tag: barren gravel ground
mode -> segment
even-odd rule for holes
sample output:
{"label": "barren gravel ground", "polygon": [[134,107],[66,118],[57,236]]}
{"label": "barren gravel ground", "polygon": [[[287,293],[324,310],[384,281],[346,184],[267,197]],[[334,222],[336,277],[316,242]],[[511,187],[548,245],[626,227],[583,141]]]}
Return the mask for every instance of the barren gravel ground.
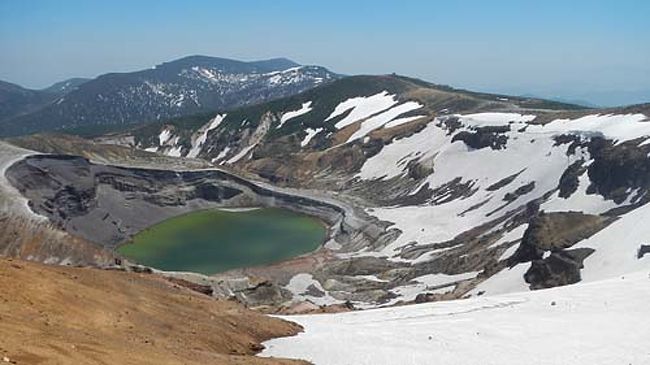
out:
{"label": "barren gravel ground", "polygon": [[232,302],[215,300],[170,283],[151,274],[139,274],[92,269],[42,265],[18,260],[0,259],[0,360],[6,358],[16,364],[301,364],[301,362],[253,357],[254,353],[260,350],[259,343],[274,337],[292,335],[301,330],[297,325],[247,310]]}

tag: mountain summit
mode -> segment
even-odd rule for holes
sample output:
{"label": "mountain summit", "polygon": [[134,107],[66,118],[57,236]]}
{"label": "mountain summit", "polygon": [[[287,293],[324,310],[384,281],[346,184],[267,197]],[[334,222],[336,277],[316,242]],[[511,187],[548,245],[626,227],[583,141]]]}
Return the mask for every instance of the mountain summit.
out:
{"label": "mountain summit", "polygon": [[0,135],[15,135],[68,128],[86,128],[104,125],[127,124],[159,120],[202,112],[226,109],[262,102],[281,97],[290,96],[338,78],[339,76],[320,66],[303,66],[284,58],[248,62],[197,55],[166,62],[149,69],[125,73],[108,73],[79,85],[74,89],[34,112],[0,121]]}

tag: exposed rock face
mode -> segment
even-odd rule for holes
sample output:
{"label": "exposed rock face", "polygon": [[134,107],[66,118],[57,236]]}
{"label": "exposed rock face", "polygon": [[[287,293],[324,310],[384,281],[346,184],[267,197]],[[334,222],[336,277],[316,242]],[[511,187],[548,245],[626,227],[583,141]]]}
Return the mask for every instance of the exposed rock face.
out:
{"label": "exposed rock face", "polygon": [[637,254],[637,258],[639,259],[643,258],[646,254],[650,254],[650,245],[643,244],[641,245],[640,246]]}
{"label": "exposed rock face", "polygon": [[511,130],[509,126],[502,127],[500,126],[490,126],[477,128],[473,132],[463,131],[458,133],[452,138],[452,142],[459,140],[464,142],[469,147],[475,149],[480,149],[488,147],[494,150],[499,150],[505,147],[508,137],[502,134]]}
{"label": "exposed rock face", "polygon": [[631,141],[615,145],[612,141],[601,138],[594,138],[588,146],[589,152],[594,159],[593,163],[588,167],[588,173],[592,184],[589,188],[589,192],[599,194],[618,203],[625,201],[633,190],[640,189],[636,194],[637,199],[650,189],[650,160],[648,156],[650,145],[639,146],[639,141]]}
{"label": "exposed rock face", "polygon": [[511,202],[515,200],[521,196],[529,193],[534,190],[535,186],[535,183],[536,182],[532,181],[528,183],[519,187],[513,191],[505,194],[503,200],[507,202]]}
{"label": "exposed rock face", "polygon": [[517,252],[513,257],[517,258],[518,262],[524,262],[542,258],[543,251],[559,251],[570,247],[581,240],[590,236],[611,222],[609,219],[600,216],[584,214],[580,212],[557,212],[547,213],[541,212],[529,221],[529,225],[523,236],[521,245]]}
{"label": "exposed rock face", "polygon": [[578,242],[592,235],[613,221],[609,218],[577,212],[560,212],[548,213],[540,212],[530,220],[519,247],[513,256],[508,260],[511,266],[521,262],[531,262],[531,266],[524,276],[531,289],[538,289],[570,284],[580,281],[580,270],[583,266],[584,259],[595,251],[589,248],[567,249]]}
{"label": "exposed rock face", "polygon": [[571,196],[577,189],[579,185],[579,176],[583,174],[587,170],[583,166],[585,162],[584,160],[578,160],[569,166],[562,175],[560,179],[558,187],[559,191],[558,196],[565,199]]}
{"label": "exposed rock face", "polygon": [[0,256],[13,257],[52,264],[103,266],[112,264],[114,260],[114,253],[79,237],[61,231],[48,221],[33,219],[19,215],[6,212],[0,212]]}
{"label": "exposed rock face", "polygon": [[585,248],[579,248],[577,249],[563,250],[551,253],[549,257],[539,260],[533,260],[530,269],[525,273],[524,278],[530,285],[530,289],[541,289],[577,283],[581,280],[580,271],[583,267],[583,260],[595,251],[593,249]]}
{"label": "exposed rock face", "polygon": [[514,181],[523,171],[521,171],[517,173],[506,177],[491,185],[486,188],[487,191],[495,191],[500,189],[508,185]]}

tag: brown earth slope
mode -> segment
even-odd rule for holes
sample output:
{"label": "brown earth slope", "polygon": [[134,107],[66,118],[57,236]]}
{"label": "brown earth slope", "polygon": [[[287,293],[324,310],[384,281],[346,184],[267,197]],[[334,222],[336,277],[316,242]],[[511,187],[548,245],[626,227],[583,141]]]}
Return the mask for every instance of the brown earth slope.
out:
{"label": "brown earth slope", "polygon": [[288,360],[257,358],[253,356],[262,341],[275,337],[292,335],[301,330],[297,325],[250,311],[232,302],[218,301],[178,286],[152,275],[93,269],[42,265],[18,260],[0,259],[0,362],[8,360],[16,364],[299,364]]}

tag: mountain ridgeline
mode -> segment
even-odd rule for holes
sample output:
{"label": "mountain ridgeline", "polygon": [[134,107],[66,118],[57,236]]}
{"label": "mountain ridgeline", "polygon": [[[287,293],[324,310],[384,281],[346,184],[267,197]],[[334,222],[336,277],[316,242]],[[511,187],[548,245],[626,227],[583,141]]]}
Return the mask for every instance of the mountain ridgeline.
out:
{"label": "mountain ridgeline", "polygon": [[190,56],[156,66],[150,69],[125,73],[109,73],[81,83],[76,79],[54,85],[42,92],[50,97],[36,100],[25,91],[24,101],[15,102],[16,97],[0,105],[8,109],[10,105],[26,105],[17,111],[9,110],[0,115],[0,135],[7,136],[59,130],[101,130],[101,126],[129,125],[216,110],[229,109],[296,94],[341,77],[324,68],[317,66],[302,66],[285,58],[248,62],[203,56]]}
{"label": "mountain ridgeline", "polygon": [[0,129],[4,120],[9,119],[33,112],[49,104],[86,81],[85,79],[71,79],[54,84],[46,89],[38,90],[27,89],[18,85],[2,81],[0,81]]}
{"label": "mountain ridgeline", "polygon": [[[533,98],[523,98],[466,91],[396,75],[378,76],[356,76],[348,77],[294,96],[223,112],[192,115],[149,124],[126,133],[133,138],[133,143],[140,148],[165,154],[189,157],[200,157],[221,164],[243,163],[250,160],[284,158],[291,154],[322,150],[340,145],[342,150],[359,148],[364,150],[381,148],[378,138],[370,138],[375,134],[387,134],[386,143],[395,137],[394,132],[402,130],[417,130],[433,116],[501,110],[536,110],[542,115],[553,113],[576,112],[585,108],[580,106]],[[363,119],[369,119],[366,132],[352,133],[355,128],[364,124]],[[235,157],[248,147],[250,153]],[[372,116],[381,116],[378,124]],[[380,112],[389,110],[388,114],[382,116]],[[372,140],[368,144],[361,137]],[[385,126],[397,127],[389,130]]]}

